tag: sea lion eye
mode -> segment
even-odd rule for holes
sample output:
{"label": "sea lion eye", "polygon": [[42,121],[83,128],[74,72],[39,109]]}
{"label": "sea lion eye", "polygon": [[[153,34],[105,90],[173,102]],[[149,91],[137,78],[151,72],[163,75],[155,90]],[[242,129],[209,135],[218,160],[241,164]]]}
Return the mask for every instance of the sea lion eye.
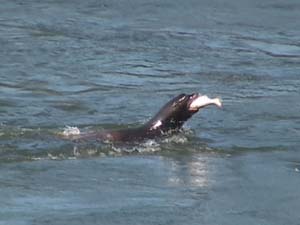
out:
{"label": "sea lion eye", "polygon": [[179,100],[178,100],[173,103],[172,106],[173,107],[177,106],[178,104],[185,100],[186,96],[181,97]]}
{"label": "sea lion eye", "polygon": [[178,103],[182,102],[186,97],[187,96],[184,96],[178,100]]}

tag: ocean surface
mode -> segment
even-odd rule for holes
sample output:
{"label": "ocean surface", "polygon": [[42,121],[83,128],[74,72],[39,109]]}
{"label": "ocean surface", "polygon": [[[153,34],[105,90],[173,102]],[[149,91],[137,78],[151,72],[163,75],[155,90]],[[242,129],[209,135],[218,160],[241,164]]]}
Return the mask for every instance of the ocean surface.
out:
{"label": "ocean surface", "polygon": [[[230,0],[226,1],[214,0],[127,0],[42,0],[1,0],[0,8],[0,224],[27,225],[103,224],[204,225],[300,225],[300,2],[296,0]],[[147,121],[169,99],[181,93],[189,93],[198,92],[213,97],[222,97],[224,107],[220,110],[215,107],[207,107],[197,114],[186,123],[183,132],[163,139],[124,144],[101,143],[93,141],[80,143],[63,139],[60,135],[69,127],[75,127],[87,132],[104,129],[137,126]]]}

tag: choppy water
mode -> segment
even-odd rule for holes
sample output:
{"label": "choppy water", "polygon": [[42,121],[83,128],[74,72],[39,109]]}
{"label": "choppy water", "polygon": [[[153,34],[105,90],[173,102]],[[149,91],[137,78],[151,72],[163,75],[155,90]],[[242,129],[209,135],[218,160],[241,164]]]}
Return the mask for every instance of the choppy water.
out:
{"label": "choppy water", "polygon": [[[300,30],[300,4],[297,0],[279,1],[171,1],[95,1],[33,1],[2,1],[0,8],[0,181],[0,224],[250,224],[299,224],[300,144]],[[87,131],[141,124],[154,114],[167,100],[182,92],[188,93],[199,92],[213,96],[219,96],[223,99],[224,109],[208,108],[193,117],[186,125],[186,132],[157,142],[151,140],[144,143],[122,146],[97,143],[82,143],[78,145],[60,138],[58,134],[67,126],[75,126]]]}

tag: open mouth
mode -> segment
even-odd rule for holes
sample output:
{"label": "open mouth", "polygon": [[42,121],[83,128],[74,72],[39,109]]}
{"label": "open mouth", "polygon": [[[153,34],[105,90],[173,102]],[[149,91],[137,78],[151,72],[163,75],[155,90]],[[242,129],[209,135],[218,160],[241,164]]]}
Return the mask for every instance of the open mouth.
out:
{"label": "open mouth", "polygon": [[219,107],[222,107],[222,104],[220,99],[218,98],[212,98],[212,99],[205,95],[201,95],[197,93],[190,95],[189,111],[196,111],[203,107],[207,106],[208,105],[215,105]]}

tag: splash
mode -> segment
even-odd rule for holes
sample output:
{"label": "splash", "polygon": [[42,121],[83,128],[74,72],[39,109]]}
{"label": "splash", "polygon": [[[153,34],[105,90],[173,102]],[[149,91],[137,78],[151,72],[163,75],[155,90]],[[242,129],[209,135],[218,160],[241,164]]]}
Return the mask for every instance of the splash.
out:
{"label": "splash", "polygon": [[63,136],[67,137],[80,135],[81,132],[80,131],[78,127],[66,126],[64,129],[64,131],[62,133]]}
{"label": "splash", "polygon": [[183,144],[188,142],[188,140],[187,136],[186,136],[183,134],[175,134],[169,137],[167,137],[161,141],[163,142],[161,143],[169,143],[173,144],[171,143],[178,144]]}

